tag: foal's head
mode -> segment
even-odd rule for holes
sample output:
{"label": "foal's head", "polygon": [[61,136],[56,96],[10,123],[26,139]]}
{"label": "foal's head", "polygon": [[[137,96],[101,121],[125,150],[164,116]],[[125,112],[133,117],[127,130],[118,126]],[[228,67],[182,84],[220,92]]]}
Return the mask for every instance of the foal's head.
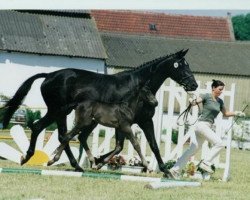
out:
{"label": "foal's head", "polygon": [[139,97],[143,102],[147,102],[150,105],[156,107],[158,104],[158,102],[154,95],[152,93],[150,89],[148,88],[150,87],[145,86],[140,90]]}

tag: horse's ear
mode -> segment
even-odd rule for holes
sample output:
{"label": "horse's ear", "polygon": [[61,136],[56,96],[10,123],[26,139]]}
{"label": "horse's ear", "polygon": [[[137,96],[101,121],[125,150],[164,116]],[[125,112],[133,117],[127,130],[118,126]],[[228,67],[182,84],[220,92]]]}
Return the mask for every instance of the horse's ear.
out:
{"label": "horse's ear", "polygon": [[182,57],[184,57],[188,51],[190,49],[185,49],[187,50],[182,50]]}
{"label": "horse's ear", "polygon": [[181,50],[175,53],[176,58],[178,59],[182,59],[186,54],[189,49],[184,50],[184,49]]}

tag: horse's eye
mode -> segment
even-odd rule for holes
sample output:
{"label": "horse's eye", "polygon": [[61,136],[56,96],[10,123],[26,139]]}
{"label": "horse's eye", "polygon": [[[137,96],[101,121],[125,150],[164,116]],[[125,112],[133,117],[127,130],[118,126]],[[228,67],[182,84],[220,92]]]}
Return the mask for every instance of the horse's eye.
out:
{"label": "horse's eye", "polygon": [[175,69],[176,67],[177,69],[179,65],[176,61],[174,64]]}

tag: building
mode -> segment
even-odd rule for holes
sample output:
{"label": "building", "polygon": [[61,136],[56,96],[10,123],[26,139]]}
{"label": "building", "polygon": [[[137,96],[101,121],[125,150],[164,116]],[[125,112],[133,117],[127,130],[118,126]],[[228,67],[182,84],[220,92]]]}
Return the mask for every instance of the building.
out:
{"label": "building", "polygon": [[[186,57],[196,78],[203,84],[214,79],[220,79],[228,86],[236,82],[235,109],[241,110],[244,104],[249,103],[250,91],[245,89],[250,86],[250,57],[248,56],[250,52],[250,42],[238,42],[234,39],[230,15],[225,18],[221,17],[207,17],[179,15],[170,15],[163,13],[156,13],[133,11],[95,10],[90,12],[94,18],[101,35],[108,56],[106,63],[109,73],[115,73],[118,71],[135,67],[155,58],[171,53],[181,49],[190,49]],[[155,30],[151,30],[151,24],[156,24]],[[250,109],[246,112],[250,115]]]}
{"label": "building", "polygon": [[[106,71],[105,66],[106,53],[97,28],[88,11],[60,11],[19,10],[15,11],[9,10],[1,10],[0,14],[0,93],[8,96],[12,96],[23,81],[34,74],[44,72],[50,72],[64,68],[77,68],[95,71],[102,74]],[[35,82],[24,103],[29,106],[34,107],[44,107],[45,105],[41,96],[39,87],[43,79],[40,79]]]}

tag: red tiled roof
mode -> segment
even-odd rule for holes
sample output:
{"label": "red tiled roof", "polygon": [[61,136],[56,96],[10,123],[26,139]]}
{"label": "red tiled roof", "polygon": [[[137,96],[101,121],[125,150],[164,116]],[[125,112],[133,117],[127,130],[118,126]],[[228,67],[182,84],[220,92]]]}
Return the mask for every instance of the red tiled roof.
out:
{"label": "red tiled roof", "polygon": [[[230,35],[230,26],[227,18],[217,17],[194,16],[180,15],[171,15],[163,13],[141,12],[137,11],[107,10],[92,10],[91,14],[95,19],[97,26],[100,31],[115,32],[137,34],[148,34],[156,36],[178,37],[185,38],[190,38],[212,40],[216,40],[229,41],[233,40]],[[155,24],[157,30],[149,30],[149,24]]]}

